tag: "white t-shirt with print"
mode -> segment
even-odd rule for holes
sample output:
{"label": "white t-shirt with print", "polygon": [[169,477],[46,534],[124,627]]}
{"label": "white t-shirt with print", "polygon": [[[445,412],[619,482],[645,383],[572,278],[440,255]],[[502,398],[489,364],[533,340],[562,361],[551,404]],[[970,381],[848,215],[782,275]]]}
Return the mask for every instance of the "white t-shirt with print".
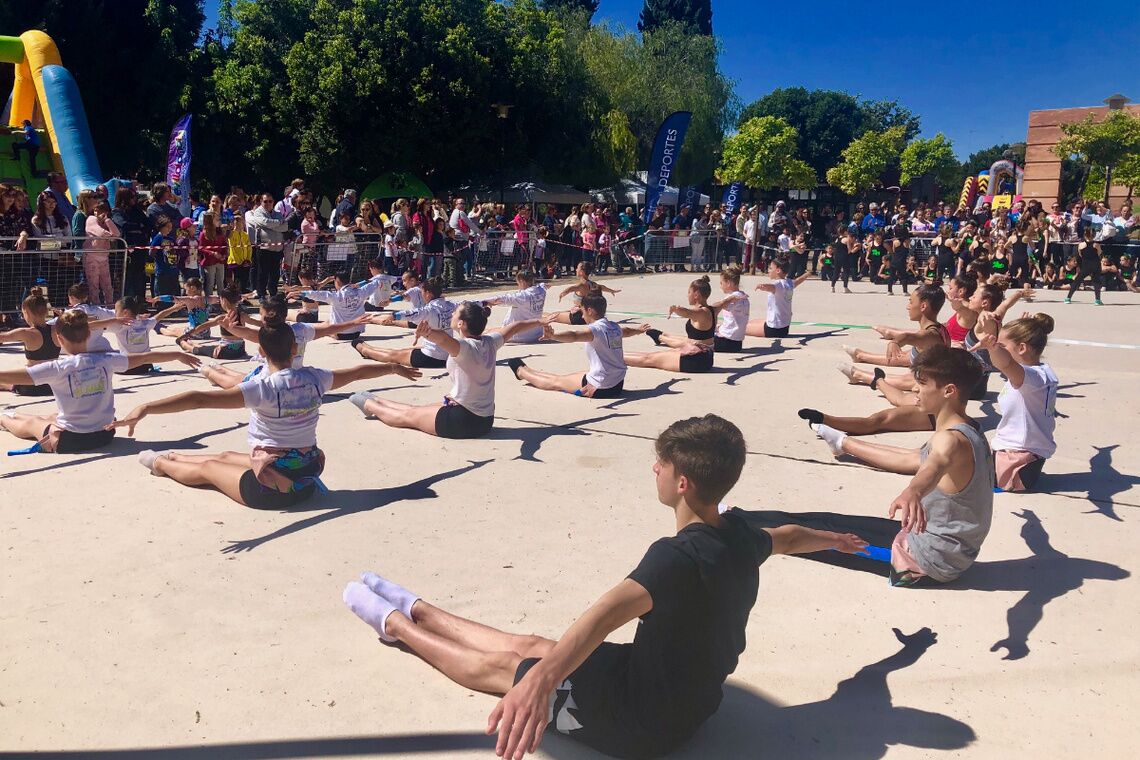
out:
{"label": "white t-shirt with print", "polygon": [[589,362],[589,367],[586,377],[588,383],[598,389],[610,388],[624,381],[627,369],[624,358],[622,328],[617,324],[602,317],[587,326],[593,334],[593,340],[586,344],[586,351]]}
{"label": "white t-shirt with print", "polygon": [[1016,389],[1007,381],[999,395],[998,400],[1002,415],[990,447],[995,451],[1004,450],[1027,451],[1046,459],[1053,455],[1057,448],[1054,436],[1056,423],[1055,406],[1060,381],[1048,364],[1024,367],[1024,380],[1020,387]]}
{"label": "white t-shirt with print", "polygon": [[[348,284],[336,291],[312,290],[302,291],[301,297],[331,305],[331,314],[330,323],[335,324],[342,324],[356,319],[365,313],[365,303],[379,285],[373,281],[369,281],[362,285]],[[356,334],[364,331],[364,325],[357,325],[345,329],[342,334]]]}
{"label": "white t-shirt with print", "polygon": [[129,357],[115,352],[66,355],[52,361],[25,368],[35,384],[49,384],[58,404],[58,414],[55,424],[65,430],[78,433],[88,433],[100,431],[115,420],[112,374],[129,369]]}
{"label": "white t-shirt with print", "polygon": [[729,296],[736,296],[740,299],[725,306],[720,310],[721,316],[721,323],[717,330],[716,335],[729,340],[740,341],[744,339],[750,312],[750,302],[748,296],[743,291],[737,290]]}
{"label": "white t-shirt with print", "polygon": [[[110,352],[114,349],[104,335],[105,328],[91,328],[89,338],[86,345],[86,352]],[[76,310],[84,312],[88,317],[90,321],[111,319],[117,316],[113,310],[89,304],[85,303],[68,306],[68,310]],[[57,317],[46,321],[50,325],[54,325],[57,321]]]}
{"label": "white t-shirt with print", "polygon": [[250,409],[250,420],[248,430],[248,441],[251,447],[291,448],[304,448],[316,445],[316,429],[322,397],[332,388],[333,373],[327,370],[309,367],[291,368],[270,374],[266,371],[239,385],[246,407]]}
{"label": "white t-shirt with print", "polygon": [[372,277],[369,281],[376,283],[376,288],[372,294],[368,297],[367,302],[373,306],[378,307],[384,307],[390,302],[393,294],[393,285],[401,281],[401,277],[390,275],[379,274]]}
{"label": "white t-shirt with print", "polygon": [[[429,302],[421,308],[397,312],[397,318],[417,322],[426,321],[432,329],[443,331],[452,337],[451,320],[457,305],[440,297]],[[420,346],[422,353],[434,359],[443,360],[447,359],[449,354],[436,344],[425,338],[421,340]]]}
{"label": "white t-shirt with print", "polygon": [[784,328],[790,326],[792,315],[792,304],[794,292],[794,283],[791,279],[786,278],[778,280],[774,280],[771,284],[776,290],[767,294],[766,324],[774,328]]}
{"label": "white t-shirt with print", "polygon": [[[547,285],[543,283],[515,292],[497,296],[497,300],[511,307],[503,323],[504,327],[520,322],[538,319],[542,316],[547,295]],[[539,326],[531,330],[517,334],[512,338],[512,342],[521,343],[530,343],[538,341],[543,333],[543,328]]]}
{"label": "white t-shirt with print", "polygon": [[495,408],[495,386],[496,354],[504,343],[503,336],[495,331],[477,338],[457,338],[460,348],[458,356],[447,356],[447,367],[453,382],[450,398],[474,414],[485,417],[493,416]]}
{"label": "white t-shirt with print", "polygon": [[120,352],[126,354],[132,354],[145,353],[151,351],[150,337],[154,328],[158,323],[154,318],[137,318],[126,324],[120,324],[110,327],[109,332],[116,336]]}

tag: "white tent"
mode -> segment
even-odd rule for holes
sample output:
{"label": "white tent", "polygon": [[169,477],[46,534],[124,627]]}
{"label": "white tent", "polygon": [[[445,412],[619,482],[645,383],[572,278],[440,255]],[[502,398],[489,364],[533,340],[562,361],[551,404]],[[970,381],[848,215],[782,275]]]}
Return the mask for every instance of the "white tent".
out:
{"label": "white tent", "polygon": [[[597,201],[640,206],[645,205],[645,182],[632,178],[623,178],[611,187],[591,190],[591,194]],[[664,205],[676,207],[678,202],[679,188],[668,186],[662,193],[659,199],[659,205]],[[710,202],[709,196],[701,193],[698,198],[698,204],[702,206]]]}

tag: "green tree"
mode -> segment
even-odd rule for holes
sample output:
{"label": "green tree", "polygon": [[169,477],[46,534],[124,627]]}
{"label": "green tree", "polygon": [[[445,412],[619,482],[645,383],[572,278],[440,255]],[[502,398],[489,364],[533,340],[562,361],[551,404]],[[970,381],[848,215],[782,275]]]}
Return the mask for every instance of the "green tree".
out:
{"label": "green tree", "polygon": [[[170,129],[190,103],[199,59],[197,45],[204,19],[201,0],[6,0],[0,3],[0,34],[16,36],[30,29],[40,29],[52,37],[59,49],[62,62],[75,79],[81,95],[101,168],[106,175],[131,176],[141,170],[151,176],[161,171]],[[7,93],[11,81],[0,84]]]}
{"label": "green tree", "polygon": [[912,140],[903,150],[900,158],[901,178],[902,183],[907,184],[915,179],[925,176],[930,176],[936,181],[943,196],[951,192],[960,181],[960,165],[954,153],[951,141],[942,133],[937,133],[933,138]]}
{"label": "green tree", "polygon": [[1104,179],[1102,198],[1107,199],[1113,179],[1113,172],[1118,164],[1125,163],[1126,168],[1131,168],[1131,164],[1140,154],[1140,118],[1124,110],[1111,111],[1102,121],[1096,121],[1091,113],[1085,120],[1060,126],[1064,136],[1054,147],[1054,153],[1062,158],[1078,156],[1084,161],[1103,171]]}
{"label": "green tree", "polygon": [[842,150],[854,139],[869,131],[882,131],[897,126],[903,126],[908,140],[919,132],[919,119],[893,101],[862,101],[847,93],[831,90],[808,90],[802,87],[777,89],[745,107],[741,112],[738,125],[756,116],[772,116],[782,118],[798,132],[798,154],[821,176],[839,161]]}
{"label": "green tree", "polygon": [[816,174],[808,164],[797,157],[797,131],[780,118],[764,116],[746,121],[736,134],[725,139],[720,165],[717,171],[718,180],[724,183],[740,181],[751,187],[760,189],[773,188],[810,189],[816,186]]}
{"label": "green tree", "polygon": [[644,33],[653,32],[672,22],[679,24],[686,34],[696,34],[710,36],[712,32],[712,13],[711,0],[645,0],[638,20],[638,30]]}
{"label": "green tree", "polygon": [[841,161],[827,172],[828,183],[841,189],[850,195],[858,195],[875,186],[883,172],[899,157],[905,143],[906,127],[896,126],[881,132],[868,132],[852,141],[842,152]]}
{"label": "green tree", "polygon": [[1140,186],[1140,152],[1126,157],[1119,162],[1114,170],[1114,181],[1118,184],[1127,188],[1129,197],[1131,197]]}
{"label": "green tree", "polygon": [[588,23],[599,8],[599,0],[541,0],[541,7],[546,10],[562,13],[571,13],[584,12]]}
{"label": "green tree", "polygon": [[637,165],[638,147],[637,139],[630,129],[629,120],[625,113],[619,110],[610,110],[602,119],[604,138],[602,142],[604,161],[610,173],[614,178],[624,176],[635,170]]}
{"label": "green tree", "polygon": [[713,37],[687,34],[679,24],[668,23],[639,39],[636,35],[612,29],[606,24],[596,25],[585,31],[575,47],[586,71],[588,87],[607,103],[606,110],[619,110],[627,116],[630,130],[638,141],[637,160],[639,166],[645,166],[649,159],[654,138],[663,119],[676,110],[692,111],[693,116],[677,166],[678,181],[686,184],[701,182],[711,177],[716,167],[724,135],[732,123],[736,105],[731,84],[718,69],[719,46]]}

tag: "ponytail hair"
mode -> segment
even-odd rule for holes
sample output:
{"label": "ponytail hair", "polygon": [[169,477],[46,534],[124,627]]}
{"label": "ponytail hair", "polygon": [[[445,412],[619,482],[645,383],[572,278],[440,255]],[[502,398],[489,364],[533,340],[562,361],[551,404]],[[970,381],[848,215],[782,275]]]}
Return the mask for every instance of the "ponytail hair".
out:
{"label": "ponytail hair", "polygon": [[459,307],[459,317],[465,324],[470,335],[477,337],[482,335],[485,329],[492,309],[481,302],[473,301],[465,301]]}
{"label": "ponytail hair", "polygon": [[1003,326],[1003,330],[1011,341],[1026,344],[1039,354],[1043,352],[1047,344],[1048,336],[1053,330],[1055,325],[1054,319],[1047,314],[1037,313],[1032,315],[1015,320]]}

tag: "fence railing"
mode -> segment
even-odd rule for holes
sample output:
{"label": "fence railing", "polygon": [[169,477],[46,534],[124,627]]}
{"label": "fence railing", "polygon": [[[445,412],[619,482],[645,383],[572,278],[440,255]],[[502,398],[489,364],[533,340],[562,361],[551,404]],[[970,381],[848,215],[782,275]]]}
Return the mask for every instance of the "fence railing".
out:
{"label": "fence railing", "polygon": [[126,242],[120,237],[109,237],[96,239],[62,236],[28,238],[24,250],[16,250],[20,239],[13,237],[0,237],[0,313],[10,314],[19,312],[23,300],[35,287],[44,293],[53,307],[64,307],[68,304],[67,291],[74,284],[85,281],[92,290],[92,303],[109,304],[123,296],[128,256]]}

